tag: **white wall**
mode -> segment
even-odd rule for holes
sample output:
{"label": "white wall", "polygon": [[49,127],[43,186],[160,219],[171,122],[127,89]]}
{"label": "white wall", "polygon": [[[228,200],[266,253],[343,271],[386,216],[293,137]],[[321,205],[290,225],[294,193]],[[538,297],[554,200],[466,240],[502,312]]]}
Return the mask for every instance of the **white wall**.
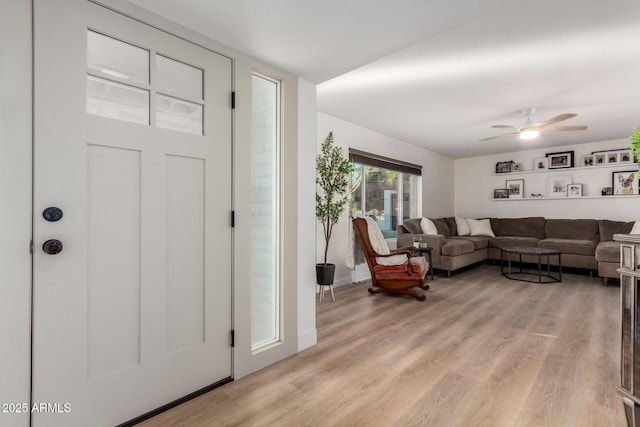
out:
{"label": "white wall", "polygon": [[[0,336],[3,342],[0,346],[0,403],[28,403],[30,398],[30,350],[31,260],[29,246],[31,235],[31,86],[31,2],[20,0],[5,0],[0,15],[0,52],[3,58],[0,62],[0,234],[2,241],[0,248]],[[0,413],[0,426],[29,426],[29,414]]]}
{"label": "white wall", "polygon": [[[558,175],[571,175],[573,183],[583,183],[583,195],[590,196],[600,195],[602,187],[610,187],[612,171],[627,170],[637,170],[637,165],[631,164],[615,168],[595,166],[587,169],[558,169],[540,173],[499,175],[495,175],[495,163],[512,160],[523,164],[524,171],[532,171],[534,158],[543,157],[549,152],[575,151],[576,166],[580,166],[582,157],[594,151],[622,149],[628,146],[629,140],[617,140],[587,143],[550,149],[541,149],[462,159],[455,160],[455,212],[457,216],[468,217],[510,217],[543,216],[549,218],[603,218],[617,220],[632,220],[639,219],[640,197],[626,197],[540,200],[531,199],[518,201],[493,201],[493,189],[505,188],[505,181],[511,179],[524,179],[524,194],[526,198],[533,193],[547,195],[549,178]],[[517,145],[523,142],[513,140]]]}
{"label": "white wall", "polygon": [[[318,113],[317,150],[329,132],[333,130],[336,145],[342,147],[347,155],[349,147],[372,153],[416,164],[422,165],[422,216],[431,217],[452,216],[454,211],[454,160],[442,155],[337,118],[323,113]],[[329,249],[329,262],[336,263],[336,270],[334,284],[338,286],[365,279],[369,276],[366,266],[361,266],[352,273],[344,264],[345,256],[347,249],[350,230],[350,225],[347,209],[340,220],[335,226]],[[316,223],[317,235],[316,262],[322,262],[324,247],[324,239],[321,226]]]}
{"label": "white wall", "polygon": [[317,343],[315,299],[315,248],[316,244],[315,221],[315,164],[317,124],[316,95],[316,86],[310,83],[299,79],[298,90],[298,124],[298,158],[297,162],[298,174],[298,290],[298,350],[300,351]]}

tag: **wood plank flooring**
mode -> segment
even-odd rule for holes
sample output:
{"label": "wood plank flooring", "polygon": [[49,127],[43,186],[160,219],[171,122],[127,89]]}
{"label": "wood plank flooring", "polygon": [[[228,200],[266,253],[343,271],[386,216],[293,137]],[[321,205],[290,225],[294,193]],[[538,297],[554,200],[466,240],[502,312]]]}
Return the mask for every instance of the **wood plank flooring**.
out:
{"label": "wood plank flooring", "polygon": [[336,303],[326,300],[317,306],[318,345],[267,368],[215,390],[145,422],[141,426],[505,426],[585,426],[602,427],[626,425],[621,400],[616,391],[619,380],[618,335],[619,286],[603,287],[601,279],[563,273],[563,282],[541,285],[504,279],[497,266],[485,265],[455,274],[449,279],[437,276],[423,303],[406,296],[367,295],[367,282],[336,288]]}

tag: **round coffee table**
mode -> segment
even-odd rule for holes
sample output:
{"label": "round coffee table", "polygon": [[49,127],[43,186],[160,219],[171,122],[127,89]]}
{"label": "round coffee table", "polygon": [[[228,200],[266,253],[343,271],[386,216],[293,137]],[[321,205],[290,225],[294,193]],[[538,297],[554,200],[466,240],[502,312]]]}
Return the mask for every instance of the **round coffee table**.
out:
{"label": "round coffee table", "polygon": [[[501,274],[509,279],[537,283],[542,283],[561,282],[561,251],[552,249],[528,247],[503,247],[501,250]],[[522,255],[537,257],[537,271],[523,271]],[[551,256],[558,256],[558,275],[554,277],[551,273],[549,260]],[[510,255],[518,255],[519,271],[516,272],[512,271],[512,260]],[[543,257],[546,257],[546,271],[544,274],[542,267],[543,261]],[[537,280],[533,280],[526,278],[529,276],[537,276]],[[505,261],[507,261],[507,267],[505,272]],[[505,260],[505,254],[507,254],[507,258]]]}

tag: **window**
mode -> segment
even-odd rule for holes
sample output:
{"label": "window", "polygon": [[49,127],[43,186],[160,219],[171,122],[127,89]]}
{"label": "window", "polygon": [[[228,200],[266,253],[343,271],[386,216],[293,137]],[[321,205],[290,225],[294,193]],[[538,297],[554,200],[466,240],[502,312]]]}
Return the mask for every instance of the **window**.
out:
{"label": "window", "polygon": [[407,219],[418,217],[421,213],[419,205],[421,166],[395,160],[356,150],[350,148],[349,153],[350,160],[355,164],[355,169],[352,175],[352,186],[354,190],[351,197],[351,214],[363,214],[374,218],[377,222],[386,238],[396,238],[396,226]]}
{"label": "window", "polygon": [[252,150],[250,167],[252,191],[251,271],[251,288],[252,350],[257,351],[279,341],[280,337],[279,221],[279,184],[280,102],[280,83],[264,75],[254,74],[252,78]]}
{"label": "window", "polygon": [[[199,135],[203,135],[204,94],[203,87],[204,70],[98,33],[88,30],[87,35],[87,113],[108,118],[137,123]],[[155,110],[151,116],[151,98],[155,98]],[[150,73],[152,64],[156,73]],[[154,75],[154,79],[149,78]]]}

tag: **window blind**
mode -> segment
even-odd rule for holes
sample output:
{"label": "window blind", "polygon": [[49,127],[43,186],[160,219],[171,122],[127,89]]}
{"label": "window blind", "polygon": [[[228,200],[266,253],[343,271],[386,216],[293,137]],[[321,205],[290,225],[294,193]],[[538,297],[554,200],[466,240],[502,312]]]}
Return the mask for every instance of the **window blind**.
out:
{"label": "window blind", "polygon": [[421,176],[422,166],[374,154],[350,148],[349,149],[349,160],[355,163],[377,167]]}

